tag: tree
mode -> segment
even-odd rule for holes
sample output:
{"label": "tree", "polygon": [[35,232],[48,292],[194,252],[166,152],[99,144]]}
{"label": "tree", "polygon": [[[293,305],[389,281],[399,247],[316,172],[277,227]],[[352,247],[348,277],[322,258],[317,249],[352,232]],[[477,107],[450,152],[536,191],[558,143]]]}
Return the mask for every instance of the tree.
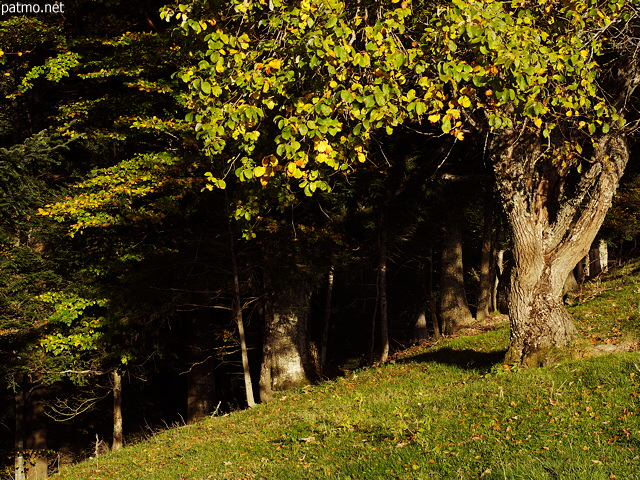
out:
{"label": "tree", "polygon": [[[348,171],[357,161],[366,161],[372,139],[384,132],[391,136],[400,125],[429,124],[460,141],[474,138],[489,151],[498,189],[513,233],[515,265],[510,298],[512,335],[507,361],[537,363],[545,358],[550,348],[566,346],[577,334],[561,302],[563,280],[591,243],[609,205],[628,156],[623,125],[638,78],[634,53],[629,49],[638,17],[632,3],[622,1],[567,3],[552,1],[474,2],[377,4],[309,0],[293,5],[283,2],[233,2],[224,6],[198,2],[186,3],[164,11],[165,18],[177,17],[193,39],[197,60],[180,74],[190,87],[189,119],[193,121],[206,153],[247,181],[257,177],[264,185],[277,175],[289,179],[307,194],[330,189],[331,172]],[[212,185],[223,186],[225,181],[215,172],[209,176]]]}
{"label": "tree", "polygon": [[461,326],[471,323],[472,317],[467,300],[464,282],[463,249],[463,207],[460,200],[460,185],[449,184],[445,187],[443,195],[445,203],[448,207],[448,213],[442,228],[441,277],[440,286],[440,309],[442,320],[442,330],[445,335],[451,335],[457,332]]}
{"label": "tree", "polygon": [[480,263],[476,315],[475,317],[477,321],[481,322],[487,318],[491,312],[492,298],[492,293],[496,274],[495,263],[495,258],[496,254],[493,237],[493,226],[494,206],[492,190],[487,187],[484,195],[483,210],[482,238],[481,245],[481,259]]}

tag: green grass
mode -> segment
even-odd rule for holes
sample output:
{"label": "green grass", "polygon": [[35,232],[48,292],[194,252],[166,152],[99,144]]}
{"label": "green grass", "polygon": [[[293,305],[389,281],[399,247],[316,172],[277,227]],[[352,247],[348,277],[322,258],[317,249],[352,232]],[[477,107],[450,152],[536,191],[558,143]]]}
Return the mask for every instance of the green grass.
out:
{"label": "green grass", "polygon": [[[550,367],[524,370],[500,364],[508,342],[508,330],[505,324],[493,330],[471,336],[462,336],[405,352],[383,367],[356,371],[344,378],[280,394],[274,402],[248,410],[163,432],[146,441],[65,469],[56,478],[60,480],[109,480],[287,479],[327,478],[346,479],[640,479],[640,421],[637,416],[640,398],[640,353],[627,353],[561,362]],[[638,290],[640,279],[627,274],[600,285],[602,295],[571,309],[582,331],[593,341],[612,342],[631,339],[638,327]]]}
{"label": "green grass", "polygon": [[640,332],[640,261],[634,261],[615,271],[604,281],[587,284],[582,295],[587,301],[569,309],[573,316],[576,324],[582,335],[594,343],[616,344],[622,342],[635,342]]}

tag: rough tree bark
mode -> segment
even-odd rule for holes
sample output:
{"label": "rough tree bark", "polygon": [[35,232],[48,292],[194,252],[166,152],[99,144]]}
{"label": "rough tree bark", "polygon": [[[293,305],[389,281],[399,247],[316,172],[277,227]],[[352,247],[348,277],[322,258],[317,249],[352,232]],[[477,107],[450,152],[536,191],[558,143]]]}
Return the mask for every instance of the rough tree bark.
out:
{"label": "rough tree bark", "polygon": [[553,348],[566,346],[576,338],[577,331],[562,301],[563,287],[568,274],[586,254],[604,219],[629,157],[628,147],[624,137],[614,134],[602,136],[593,152],[593,162],[570,190],[566,185],[570,167],[560,162],[543,161],[542,140],[518,132],[499,142],[494,166],[497,183],[512,232],[514,261],[509,298],[511,333],[510,345],[506,357],[506,362],[533,365],[544,364]]}

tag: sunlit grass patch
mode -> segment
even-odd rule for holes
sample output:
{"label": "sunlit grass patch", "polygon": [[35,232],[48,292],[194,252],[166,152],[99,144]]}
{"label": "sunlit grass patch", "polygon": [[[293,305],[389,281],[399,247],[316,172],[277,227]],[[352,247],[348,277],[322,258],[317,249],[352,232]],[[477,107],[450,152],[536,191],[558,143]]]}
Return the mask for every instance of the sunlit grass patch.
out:
{"label": "sunlit grass patch", "polygon": [[601,280],[588,283],[584,288],[582,296],[585,300],[577,305],[569,308],[575,323],[581,334],[593,344],[618,344],[623,343],[632,344],[637,343],[640,330],[640,262],[632,262],[622,267],[614,270]]}

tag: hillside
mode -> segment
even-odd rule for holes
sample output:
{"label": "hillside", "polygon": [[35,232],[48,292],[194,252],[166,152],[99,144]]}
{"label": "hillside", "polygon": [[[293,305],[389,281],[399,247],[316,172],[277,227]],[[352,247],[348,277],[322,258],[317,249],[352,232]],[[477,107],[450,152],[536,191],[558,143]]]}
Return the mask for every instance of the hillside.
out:
{"label": "hillside", "polygon": [[273,402],[187,426],[175,427],[117,453],[101,456],[72,467],[64,468],[56,480],[154,480],[346,478],[527,479],[632,479],[640,476],[640,421],[638,417],[640,386],[640,354],[632,352],[590,356],[634,348],[640,321],[638,264],[631,264],[606,281],[590,284],[583,294],[585,301],[570,309],[585,338],[565,358],[546,368],[523,370],[500,363],[509,338],[505,322],[469,329],[458,337],[410,349],[379,368],[351,372],[343,378],[283,393]]}

